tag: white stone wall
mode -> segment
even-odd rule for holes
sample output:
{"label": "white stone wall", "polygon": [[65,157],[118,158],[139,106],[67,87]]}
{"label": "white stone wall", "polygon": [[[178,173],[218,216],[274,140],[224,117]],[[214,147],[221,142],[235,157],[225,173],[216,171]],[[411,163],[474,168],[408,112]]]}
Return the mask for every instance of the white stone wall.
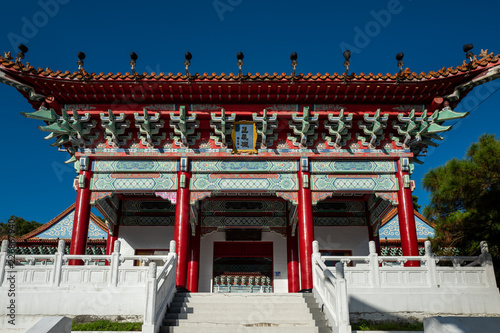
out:
{"label": "white stone wall", "polygon": [[[136,249],[157,249],[168,250],[170,241],[174,239],[174,226],[121,226],[119,232],[119,239],[121,242],[121,248],[120,252],[124,255],[134,255]],[[125,265],[133,265],[133,262],[126,262]]]}
{"label": "white stone wall", "polygon": [[334,227],[314,227],[314,232],[315,238],[319,243],[320,250],[351,250],[353,256],[363,256],[368,255],[369,251],[368,246],[369,239],[368,238],[368,230],[366,226],[355,227],[349,226],[338,226]]}

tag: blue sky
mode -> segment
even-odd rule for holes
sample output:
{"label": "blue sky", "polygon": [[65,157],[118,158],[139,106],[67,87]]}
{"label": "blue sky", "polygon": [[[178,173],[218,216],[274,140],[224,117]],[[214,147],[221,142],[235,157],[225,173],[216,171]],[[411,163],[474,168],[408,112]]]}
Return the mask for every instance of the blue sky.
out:
{"label": "blue sky", "polygon": [[[289,56],[294,51],[298,53],[298,72],[309,73],[343,72],[343,47],[352,48],[351,72],[393,73],[397,71],[395,54],[403,50],[405,66],[418,73],[459,65],[464,59],[462,44],[473,43],[476,55],[484,48],[500,54],[500,37],[498,33],[498,14],[500,6],[497,2],[481,3],[458,1],[315,1],[210,0],[206,1],[85,1],[65,0],[3,2],[0,14],[0,51],[11,51],[15,55],[20,40],[30,47],[25,60],[36,67],[75,71],[78,51],[86,52],[85,69],[90,72],[129,72],[129,53],[134,50],[139,56],[137,67],[138,72],[182,72],[185,51],[193,53],[191,72],[226,73],[237,71],[236,53],[241,50],[245,55],[243,72],[291,72]],[[0,221],[6,221],[11,214],[45,223],[75,201],[76,194],[72,188],[74,170],[63,163],[69,156],[50,146],[50,142],[42,139],[46,135],[36,128],[41,122],[21,117],[20,111],[32,111],[31,107],[14,88],[0,85],[3,144],[0,171],[1,190]],[[456,125],[437,149],[430,149],[423,165],[417,165],[412,177],[417,183],[416,194],[425,205],[428,194],[421,187],[421,178],[429,169],[443,164],[453,157],[462,158],[468,146],[483,133],[500,134],[499,126],[500,92],[488,97],[500,87],[500,82],[492,82],[473,91],[459,107],[461,111],[472,111],[471,115]]]}

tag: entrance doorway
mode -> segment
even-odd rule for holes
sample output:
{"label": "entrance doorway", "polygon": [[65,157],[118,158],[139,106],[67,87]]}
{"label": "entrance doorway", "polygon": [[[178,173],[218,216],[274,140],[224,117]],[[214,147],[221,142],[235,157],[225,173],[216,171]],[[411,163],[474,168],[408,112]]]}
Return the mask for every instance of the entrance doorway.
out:
{"label": "entrance doorway", "polygon": [[269,293],[273,291],[273,242],[243,242],[231,241],[229,242],[214,242],[213,282],[214,281],[213,292],[264,292]]}

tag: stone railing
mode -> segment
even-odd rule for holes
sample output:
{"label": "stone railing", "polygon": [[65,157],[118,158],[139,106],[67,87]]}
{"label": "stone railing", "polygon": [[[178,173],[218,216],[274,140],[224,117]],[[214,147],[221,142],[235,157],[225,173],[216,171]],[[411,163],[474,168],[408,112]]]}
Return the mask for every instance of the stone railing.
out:
{"label": "stone railing", "polygon": [[156,263],[152,262],[149,266],[148,278],[147,282],[146,291],[147,295],[145,312],[144,317],[144,323],[142,329],[142,333],[156,333],[161,325],[166,311],[176,292],[175,284],[176,280],[176,266],[177,262],[176,258],[176,244],[174,240],[170,242],[169,258],[157,276],[157,272]]}
{"label": "stone railing", "polygon": [[325,315],[331,326],[334,333],[351,333],[351,328],[349,321],[349,313],[346,282],[344,276],[344,267],[340,262],[336,264],[335,272],[331,271],[325,264],[319,252],[319,246],[317,241],[313,241],[313,248],[312,262],[313,268],[313,292]]}
{"label": "stone railing", "polygon": [[[63,315],[70,316],[85,315],[106,317],[119,315],[144,318],[143,332],[152,332],[158,329],[168,305],[171,301],[175,292],[176,258],[174,241],[170,241],[170,251],[168,255],[161,256],[155,255],[146,256],[140,255],[125,256],[120,253],[120,241],[115,241],[114,250],[111,255],[64,255],[65,244],[63,240],[59,241],[57,253],[50,255],[12,255],[7,251],[8,242],[4,239],[0,256],[0,292],[5,289],[14,288],[19,299],[16,310],[17,315],[25,318],[26,322],[37,317],[48,315]],[[68,265],[68,260],[82,260],[84,265]],[[133,266],[136,261],[141,262],[144,266]],[[23,303],[22,299],[32,299]],[[101,265],[107,261],[109,266]],[[130,261],[132,265],[123,265]],[[0,316],[6,311],[0,310]]]}
{"label": "stone railing", "polygon": [[[485,242],[481,242],[481,255],[468,257],[452,256],[436,256],[432,253],[430,241],[425,241],[425,252],[424,256],[379,256],[376,252],[374,242],[369,242],[369,256],[321,256],[319,252],[313,253],[314,292],[319,301],[325,304],[326,313],[331,312],[332,323],[339,323],[342,313],[339,286],[345,283],[346,287],[350,320],[364,319],[395,320],[412,317],[422,319],[427,316],[444,315],[483,315],[500,313],[500,295],[496,284],[491,255]],[[405,267],[406,262],[418,262],[419,266]],[[341,301],[347,310],[347,301],[342,300]],[[313,243],[317,252],[317,243]]]}
{"label": "stone railing", "polygon": [[[432,252],[430,241],[425,241],[425,256],[379,256],[376,252],[374,241],[369,243],[369,256],[351,256],[347,257],[337,256],[323,256],[322,261],[337,261],[343,263],[345,271],[345,277],[349,287],[370,287],[374,286],[395,287],[407,287],[410,282],[412,287],[423,286],[436,287],[440,286],[467,287],[491,287],[496,288],[496,282],[491,258],[486,242],[481,242],[481,256],[435,256]],[[420,267],[405,267],[404,264],[409,261],[416,261],[420,263]]]}

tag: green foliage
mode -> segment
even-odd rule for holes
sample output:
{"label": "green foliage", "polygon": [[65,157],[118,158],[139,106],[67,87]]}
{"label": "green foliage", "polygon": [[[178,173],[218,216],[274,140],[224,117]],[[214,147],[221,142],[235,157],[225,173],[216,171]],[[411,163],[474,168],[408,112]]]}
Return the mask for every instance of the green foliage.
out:
{"label": "green foliage", "polygon": [[360,322],[351,325],[353,330],[367,331],[382,330],[386,330],[391,331],[389,330],[408,331],[424,331],[423,323],[417,322],[405,322],[391,321],[377,322],[362,320]]}
{"label": "green foliage", "polygon": [[493,257],[498,281],[500,276],[500,148],[500,142],[494,135],[485,134],[480,137],[478,142],[471,145],[468,150],[464,159],[452,159],[442,166],[430,170],[423,178],[423,187],[432,193],[430,205],[424,208],[424,214],[428,219],[436,224],[436,234],[433,240],[433,244],[438,254],[447,254],[439,249],[457,247],[462,255],[476,255],[480,253],[479,242],[485,239],[488,243],[490,251]]}
{"label": "green foliage", "polygon": [[136,322],[112,322],[108,320],[98,320],[98,321],[87,323],[80,323],[72,322],[72,331],[142,331],[142,323]]}
{"label": "green foliage", "polygon": [[419,210],[421,207],[422,206],[418,204],[418,199],[420,198],[416,197],[418,196],[412,195],[413,205],[415,211],[419,212]]}
{"label": "green foliage", "polygon": [[[43,225],[35,221],[27,221],[21,217],[19,217],[12,215],[6,223],[0,223],[0,237],[5,236],[14,236],[18,237],[30,232],[39,227]],[[14,220],[14,228],[11,228],[8,221]]]}

